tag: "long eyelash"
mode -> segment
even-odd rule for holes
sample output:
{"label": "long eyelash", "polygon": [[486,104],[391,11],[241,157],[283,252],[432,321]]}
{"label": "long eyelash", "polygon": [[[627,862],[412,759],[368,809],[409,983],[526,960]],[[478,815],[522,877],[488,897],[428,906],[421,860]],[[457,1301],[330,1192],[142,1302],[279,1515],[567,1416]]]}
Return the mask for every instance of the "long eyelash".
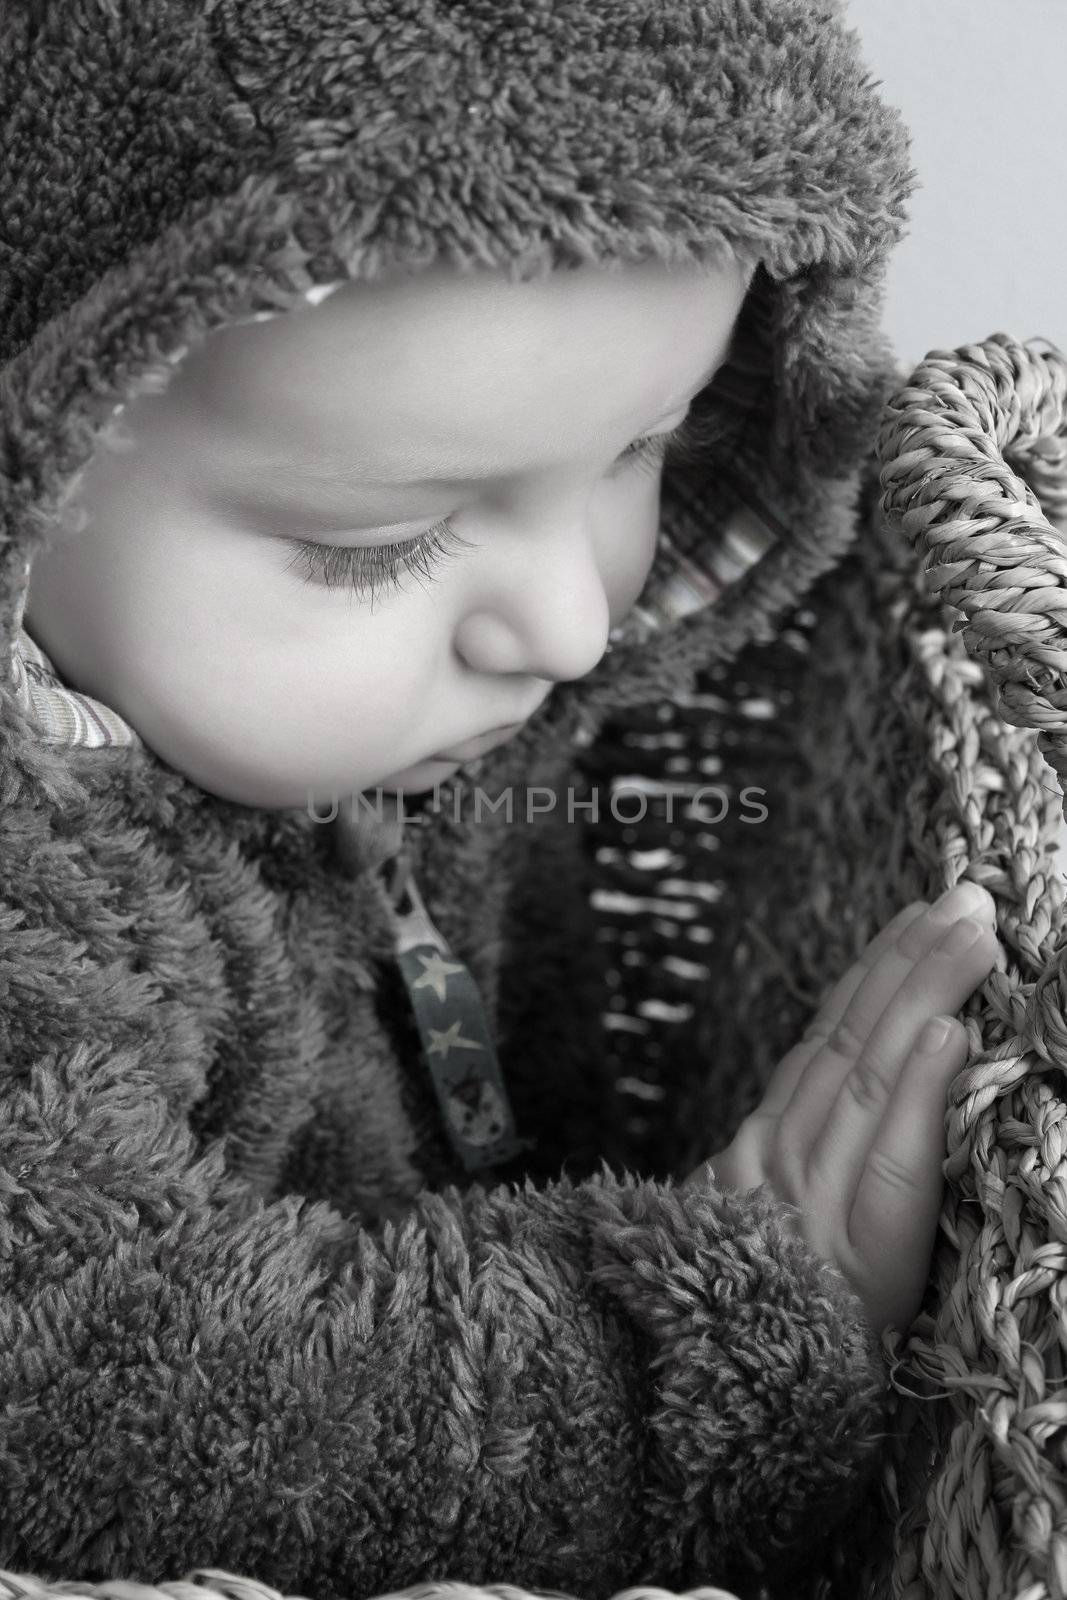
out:
{"label": "long eyelash", "polygon": [[[413,539],[384,546],[331,546],[309,541],[293,540],[297,551],[288,567],[303,559],[307,566],[306,583],[318,578],[326,587],[347,586],[357,595],[370,595],[371,610],[382,587],[398,589],[402,575],[413,571],[433,582],[439,558],[471,544],[455,531],[448,517]],[[693,462],[703,459],[708,444],[699,420],[689,413],[679,426],[667,433],[653,435],[634,441],[619,458],[644,471],[655,471],[664,459]]]}
{"label": "long eyelash", "polygon": [[381,546],[335,547],[308,541],[289,541],[297,545],[297,552],[288,566],[303,558],[308,568],[304,582],[310,582],[317,578],[328,587],[346,586],[360,596],[369,595],[372,610],[377,595],[383,587],[399,588],[401,577],[410,571],[434,580],[433,568],[441,557],[460,547],[469,547],[470,543],[456,532],[447,518],[412,540]]}
{"label": "long eyelash", "polygon": [[639,470],[655,471],[667,456],[673,462],[695,462],[704,459],[707,447],[702,419],[690,412],[678,427],[666,433],[649,436],[636,441],[623,452],[622,460],[633,460]]}

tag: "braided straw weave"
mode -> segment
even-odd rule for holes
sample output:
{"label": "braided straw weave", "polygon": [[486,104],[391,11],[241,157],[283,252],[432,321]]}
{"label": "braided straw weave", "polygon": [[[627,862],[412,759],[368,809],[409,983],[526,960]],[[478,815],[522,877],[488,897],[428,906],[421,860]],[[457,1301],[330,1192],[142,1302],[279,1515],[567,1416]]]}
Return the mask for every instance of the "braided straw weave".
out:
{"label": "braided straw weave", "polygon": [[[581,757],[589,784],[641,786],[648,811],[630,825],[605,806],[588,831],[612,995],[605,1022],[635,1170],[680,1178],[727,1140],[832,985],[891,916],[914,898],[932,899],[965,875],[993,893],[1004,960],[963,1007],[972,1055],[949,1092],[944,1205],[924,1307],[910,1331],[883,1336],[891,1384],[885,1460],[865,1499],[800,1572],[767,1579],[740,1600],[1067,1600],[1067,1310],[1067,965],[1063,882],[1055,861],[1067,760],[1067,357],[999,333],[983,344],[931,353],[885,407],[878,442],[882,489],[846,558],[818,583],[770,644],[749,647],[730,667],[710,666],[687,698],[620,717]],[[46,1583],[0,1571],[0,1600],[69,1595],[118,1600],[281,1600],[267,1584],[210,1568],[155,1588],[125,1581]],[[378,1600],[525,1600],[534,1590],[439,1581]],[[667,1590],[641,1587],[614,1600],[671,1600]],[[679,803],[712,784],[723,798],[708,806]],[[689,1590],[696,1600],[732,1600],[725,1589]]]}

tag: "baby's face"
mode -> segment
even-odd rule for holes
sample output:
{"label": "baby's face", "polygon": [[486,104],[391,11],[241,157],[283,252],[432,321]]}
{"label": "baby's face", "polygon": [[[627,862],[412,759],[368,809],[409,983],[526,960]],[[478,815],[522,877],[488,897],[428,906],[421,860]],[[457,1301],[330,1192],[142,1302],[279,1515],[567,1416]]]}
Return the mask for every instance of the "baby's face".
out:
{"label": "baby's face", "polygon": [[518,730],[558,682],[586,675],[603,656],[610,632],[639,595],[653,558],[659,518],[660,472],[637,452],[642,439],[672,431],[725,357],[749,277],[742,268],[670,270],[653,264],[613,273],[593,267],[527,284],[442,270],[376,284],[347,284],[321,303],[273,320],[220,329],[181,363],[165,393],[138,395],[120,416],[120,441],[94,453],[75,497],[89,519],[76,536],[61,528],[32,569],[25,624],[70,683],[115,708],[160,756],[207,791],[250,806],[287,809],[379,787],[418,793]]}

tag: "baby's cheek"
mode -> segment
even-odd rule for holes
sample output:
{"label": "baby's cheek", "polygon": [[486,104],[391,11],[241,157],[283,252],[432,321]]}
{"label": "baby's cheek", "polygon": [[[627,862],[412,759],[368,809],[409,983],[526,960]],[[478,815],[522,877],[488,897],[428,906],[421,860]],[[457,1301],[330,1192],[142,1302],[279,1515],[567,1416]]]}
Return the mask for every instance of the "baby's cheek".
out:
{"label": "baby's cheek", "polygon": [[203,789],[243,804],[266,807],[304,806],[308,790],[346,794],[364,787],[393,765],[405,728],[404,706],[418,697],[417,660],[367,651],[351,630],[360,623],[348,613],[347,627],[285,637],[218,623],[209,637],[188,637],[188,648],[132,663],[127,701],[133,723],[153,750]]}
{"label": "baby's cheek", "polygon": [[610,624],[612,628],[619,625],[638,598],[645,585],[655,555],[659,525],[659,495],[654,489],[654,500],[644,496],[616,532],[616,537],[606,543],[602,560],[602,568],[610,609]]}

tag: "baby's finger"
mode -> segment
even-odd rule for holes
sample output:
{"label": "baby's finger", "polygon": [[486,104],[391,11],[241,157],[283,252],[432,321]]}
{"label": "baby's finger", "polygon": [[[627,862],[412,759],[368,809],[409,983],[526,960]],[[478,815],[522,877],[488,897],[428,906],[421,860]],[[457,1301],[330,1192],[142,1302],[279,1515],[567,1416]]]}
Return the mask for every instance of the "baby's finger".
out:
{"label": "baby's finger", "polygon": [[922,1032],[903,1069],[861,1175],[852,1206],[846,1215],[848,1245],[862,1260],[890,1304],[901,1305],[913,1297],[917,1311],[926,1275],[931,1245],[943,1198],[942,1165],[946,1150],[945,1113],[949,1084],[968,1062],[967,1031],[957,1019],[934,1018],[949,1025],[943,1043],[931,1045]]}
{"label": "baby's finger", "polygon": [[[976,885],[961,885],[916,916],[902,919],[894,937],[883,942],[873,966],[856,963],[860,980],[837,1016],[827,1008],[820,1012],[808,1033],[817,1040],[807,1070],[794,1079],[794,1092],[779,1114],[796,1148],[802,1135],[800,1124],[812,1134],[826,1123],[838,1093],[862,1055],[876,1027],[907,982],[913,982],[917,970],[925,970],[925,961],[956,919],[967,915],[980,916],[993,910],[991,897]],[[939,1007],[949,1011],[959,1008],[967,994],[956,1001],[936,990],[929,996],[916,992],[916,1013],[919,1023]],[[905,1041],[893,1058],[895,1072],[903,1065]]]}
{"label": "baby's finger", "polygon": [[[924,1024],[933,1014],[955,1014],[994,967],[998,943],[990,927],[971,919],[951,927],[924,959],[915,964],[909,976],[869,1036],[858,1059],[846,1075],[814,1142],[806,1145],[807,1132],[820,1110],[816,1092],[809,1095],[806,1081],[797,1092],[795,1117],[793,1103],[784,1112],[779,1129],[794,1149],[810,1149],[806,1175],[809,1182],[834,1195],[844,1210],[852,1206],[867,1159],[903,1070]],[[978,934],[968,947],[963,941],[968,933]]]}
{"label": "baby's finger", "polygon": [[928,903],[920,900],[906,905],[866,947],[862,954],[832,988],[800,1041],[782,1058],[770,1080],[756,1115],[778,1117],[789,1102],[813,1055],[825,1045],[827,1038],[846,1010],[854,995],[887,949],[891,948],[903,930],[929,910]]}

